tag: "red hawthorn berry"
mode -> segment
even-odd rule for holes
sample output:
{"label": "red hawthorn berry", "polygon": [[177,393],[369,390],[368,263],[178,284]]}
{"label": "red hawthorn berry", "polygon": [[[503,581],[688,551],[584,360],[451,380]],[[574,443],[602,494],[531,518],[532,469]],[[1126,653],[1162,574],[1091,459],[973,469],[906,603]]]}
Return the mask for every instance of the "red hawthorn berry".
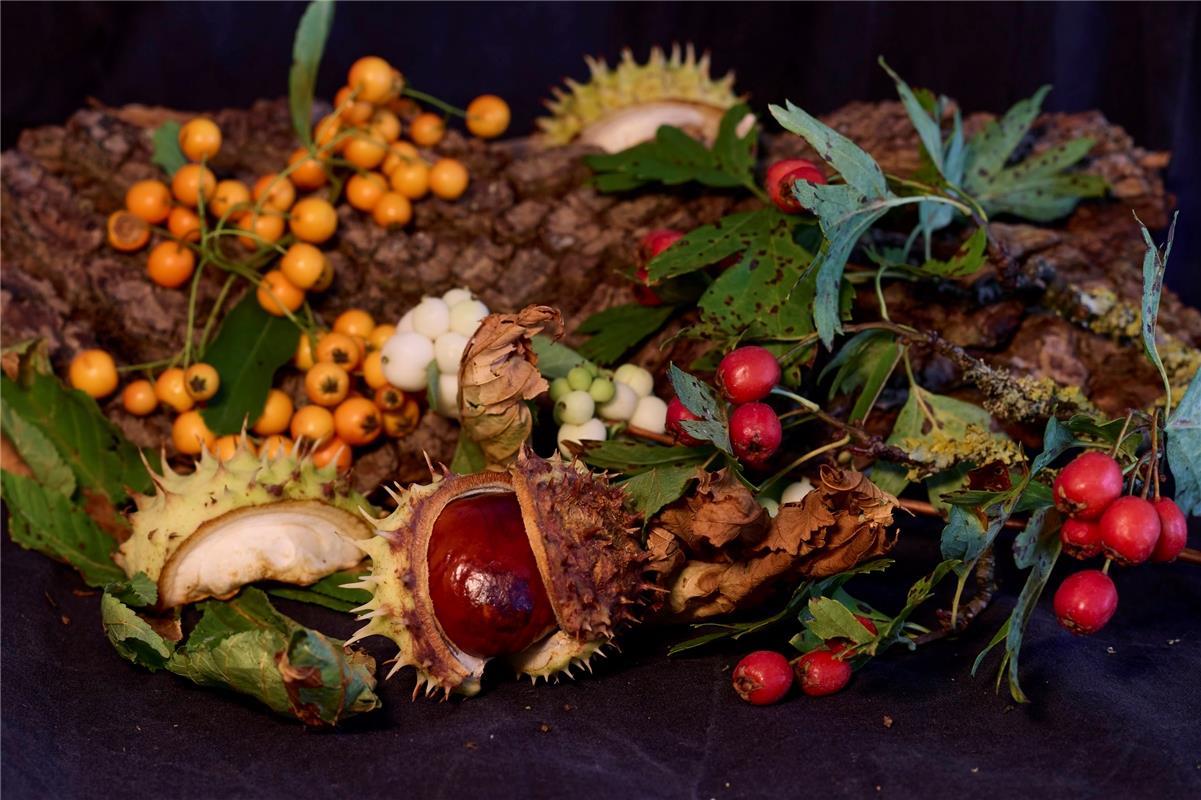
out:
{"label": "red hawthorn berry", "polygon": [[770,458],[778,448],[782,439],[782,426],[778,417],[771,407],[763,403],[754,402],[738,406],[730,416],[729,429],[731,442],[735,455],[749,466],[760,466]]}
{"label": "red hawthorn berry", "polygon": [[1067,465],[1055,479],[1052,486],[1054,501],[1060,511],[1086,521],[1094,521],[1100,518],[1109,504],[1122,495],[1123,477],[1119,464],[1109,455],[1098,451],[1090,451],[1080,455]]}
{"label": "red hawthorn berry", "polygon": [[1101,531],[1099,523],[1070,517],[1064,521],[1060,531],[1060,535],[1063,551],[1071,557],[1083,560],[1098,555],[1101,550]]}
{"label": "red hawthorn berry", "polygon": [[1163,563],[1174,561],[1187,544],[1187,519],[1176,503],[1171,498],[1161,497],[1151,501],[1159,517],[1161,524],[1160,536],[1150,557],[1152,562]]}
{"label": "red hawthorn berry", "polygon": [[775,356],[765,348],[757,346],[744,346],[727,353],[720,362],[716,372],[716,380],[718,385],[729,400],[736,404],[750,403],[765,398],[779,382],[781,373],[780,365]]}
{"label": "red hawthorn berry", "polygon": [[649,232],[642,239],[639,246],[639,255],[640,263],[635,273],[636,281],[634,288],[635,297],[638,303],[644,306],[657,306],[662,304],[662,300],[651,287],[647,263],[685,235],[682,231],[671,229],[657,229]]}
{"label": "red hawthorn berry", "polygon": [[1122,565],[1132,565],[1144,562],[1152,555],[1160,536],[1161,526],[1160,517],[1155,507],[1144,498],[1127,495],[1116,500],[1108,506],[1099,523],[1102,545],[1106,555]]}
{"label": "red hawthorn berry", "polygon": [[774,163],[768,168],[765,179],[765,187],[773,203],[784,213],[799,213],[805,209],[792,192],[792,186],[795,181],[802,180],[817,184],[826,184],[826,177],[818,166],[806,159],[786,159]]}
{"label": "red hawthorn berry", "polygon": [[701,440],[696,439],[686,432],[680,422],[686,420],[698,420],[702,418],[694,414],[682,403],[678,397],[674,397],[668,404],[665,425],[667,432],[680,444],[687,446],[695,446],[701,444]]}
{"label": "red hawthorn berry", "polygon": [[849,682],[852,670],[850,664],[840,659],[831,651],[819,648],[809,652],[797,659],[793,664],[797,680],[803,692],[810,696],[824,696],[838,692]]}
{"label": "red hawthorn berry", "polygon": [[773,651],[757,651],[749,654],[740,661],[733,671],[733,688],[743,700],[755,705],[768,705],[777,702],[787,694],[793,683],[793,669],[784,656]]}
{"label": "red hawthorn berry", "polygon": [[1056,615],[1061,625],[1071,633],[1079,635],[1088,635],[1099,631],[1111,618],[1116,610],[1118,598],[1115,586],[1109,576],[1099,570],[1086,570],[1069,575],[1061,584],[1054,596],[1053,604]]}

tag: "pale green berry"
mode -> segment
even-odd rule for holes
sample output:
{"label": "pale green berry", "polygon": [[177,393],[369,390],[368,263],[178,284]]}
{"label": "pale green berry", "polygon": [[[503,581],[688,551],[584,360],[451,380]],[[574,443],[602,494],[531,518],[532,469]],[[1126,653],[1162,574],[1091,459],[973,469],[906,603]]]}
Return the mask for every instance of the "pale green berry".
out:
{"label": "pale green berry", "polygon": [[573,391],[566,377],[555,378],[550,384],[549,389],[549,395],[552,402],[556,402],[571,391]]}
{"label": "pale green berry", "polygon": [[580,390],[573,390],[561,398],[556,404],[560,417],[564,423],[578,425],[583,424],[593,417],[595,409],[595,402],[588,392]]}
{"label": "pale green berry", "polygon": [[586,367],[582,366],[578,366],[571,369],[567,376],[567,380],[572,390],[587,391],[592,383],[593,377]]}
{"label": "pale green berry", "polygon": [[606,403],[614,397],[616,391],[613,382],[605,378],[598,378],[592,381],[588,391],[596,403],[601,404]]}

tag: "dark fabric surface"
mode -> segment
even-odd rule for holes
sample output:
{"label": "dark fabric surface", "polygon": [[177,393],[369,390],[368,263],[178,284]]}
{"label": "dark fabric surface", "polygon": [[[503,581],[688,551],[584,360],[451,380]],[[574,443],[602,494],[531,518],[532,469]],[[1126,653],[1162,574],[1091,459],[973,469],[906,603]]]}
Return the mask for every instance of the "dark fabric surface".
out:
{"label": "dark fabric surface", "polygon": [[[1111,626],[1091,639],[1072,638],[1055,624],[1046,598],[1030,625],[1022,660],[1024,686],[1035,702],[1020,708],[993,690],[993,660],[975,680],[969,664],[1011,608],[1017,586],[1010,575],[1003,593],[962,638],[879,659],[857,674],[846,691],[825,699],[792,696],[776,707],[754,708],[736,699],[728,671],[750,644],[688,658],[666,659],[662,649],[679,631],[642,635],[582,680],[535,688],[497,673],[477,699],[411,702],[412,676],[404,672],[380,688],[385,707],[335,733],[314,733],[234,696],[197,688],[167,673],[149,674],[119,659],[99,627],[97,596],[75,596],[79,583],[67,569],[18,548],[5,537],[2,554],[3,797],[49,797],[574,797],[671,798],[820,797],[1197,797],[1201,791],[1201,567],[1181,564],[1121,571],[1116,577],[1122,602]],[[931,563],[933,536],[911,534],[888,585],[900,591]],[[280,608],[333,634],[346,635],[355,624],[338,614],[280,601]],[[391,655],[386,641],[368,644],[376,658]]]}

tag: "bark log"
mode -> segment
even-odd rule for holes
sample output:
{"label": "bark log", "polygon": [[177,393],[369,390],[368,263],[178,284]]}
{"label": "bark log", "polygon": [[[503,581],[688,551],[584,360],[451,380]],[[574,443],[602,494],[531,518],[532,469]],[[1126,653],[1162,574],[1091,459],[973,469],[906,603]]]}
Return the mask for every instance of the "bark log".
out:
{"label": "bark log", "polygon": [[[559,306],[569,330],[594,311],[630,299],[629,284],[619,273],[632,263],[639,236],[655,227],[692,228],[754,201],[687,190],[606,197],[589,188],[579,146],[544,151],[527,139],[488,144],[449,133],[437,152],[464,160],[472,174],[472,187],[458,204],[431,199],[416,204],[414,223],[404,230],[387,232],[345,205],[331,254],[338,275],[332,288],[315,302],[326,322],[351,305],[365,308],[382,320],[396,319],[424,295],[467,284],[494,310],[516,310],[533,301]],[[58,368],[79,348],[99,346],[116,353],[121,363],[139,363],[169,356],[182,342],[186,293],[158,288],[144,277],[145,252],[121,255],[104,245],[104,218],[122,206],[124,189],[137,179],[162,176],[151,160],[150,132],[165,119],[186,116],[163,108],[95,108],[79,111],[63,126],[24,131],[16,148],[2,154],[2,336],[5,344],[34,336],[46,337]],[[946,338],[998,364],[1081,384],[1104,410],[1146,404],[1159,386],[1132,343],[1084,329],[1033,304],[1049,284],[1107,287],[1123,299],[1138,303],[1142,244],[1130,208],[1152,227],[1165,226],[1172,203],[1160,180],[1168,155],[1143,151],[1120,129],[1094,113],[1042,116],[1024,147],[1036,150],[1082,134],[1097,139],[1088,168],[1109,178],[1115,199],[1086,203],[1055,227],[998,223],[996,229],[1026,280],[1016,292],[1000,285],[993,265],[968,281],[948,282],[933,293],[899,284],[888,289],[895,319],[942,331]],[[213,166],[217,174],[249,181],[280,168],[295,145],[285,102],[261,101],[248,110],[226,110],[213,114],[225,133],[225,145]],[[909,174],[917,167],[917,140],[898,103],[854,103],[825,119],[866,148],[890,172]],[[450,459],[457,427],[430,414],[413,437],[359,458],[359,482],[370,487],[385,477],[408,481],[425,477],[424,449],[435,460]],[[1201,343],[1201,316],[1165,291],[1161,328],[1193,348]],[[133,419],[113,399],[105,409],[141,445],[158,445],[166,432],[166,418]],[[789,136],[770,136],[764,150],[773,155],[801,153],[804,144]],[[925,371],[936,387],[955,385],[955,371],[931,359]],[[669,357],[651,342],[639,357],[653,368]],[[209,274],[202,283],[202,307],[215,297],[220,275]],[[968,120],[969,130],[986,119],[978,114]]]}

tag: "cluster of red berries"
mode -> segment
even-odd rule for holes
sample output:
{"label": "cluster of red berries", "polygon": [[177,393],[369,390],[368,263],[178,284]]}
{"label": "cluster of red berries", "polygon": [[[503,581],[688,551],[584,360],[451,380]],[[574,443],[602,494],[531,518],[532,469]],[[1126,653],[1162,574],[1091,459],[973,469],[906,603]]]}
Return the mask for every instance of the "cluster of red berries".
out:
{"label": "cluster of red berries", "polygon": [[[842,639],[832,639],[790,662],[782,655],[773,651],[756,651],[744,657],[733,671],[733,687],[742,699],[754,705],[768,705],[779,701],[789,692],[795,680],[804,694],[815,697],[833,694],[844,688],[850,680],[852,669],[845,655],[850,643]],[[874,623],[867,617],[856,615],[856,620],[873,635],[878,632]]]}
{"label": "cluster of red berries", "polygon": [[[729,419],[729,435],[734,454],[745,464],[752,467],[761,467],[775,453],[781,443],[783,430],[779,417],[771,407],[762,401],[779,383],[781,371],[778,361],[767,349],[757,346],[745,346],[732,351],[721,360],[716,373],[716,381],[724,396],[733,406]],[[688,410],[677,396],[668,405],[666,424],[667,431],[681,444],[691,446],[701,443],[685,431],[681,423],[686,420],[696,420],[701,418]]]}
{"label": "cluster of red berries", "polygon": [[[1063,552],[1077,559],[1086,559],[1102,554],[1109,560],[1124,566],[1132,566],[1148,561],[1163,563],[1173,561],[1185,547],[1187,536],[1186,517],[1171,498],[1156,496],[1149,500],[1144,497],[1123,494],[1125,480],[1120,465],[1112,456],[1096,451],[1089,451],[1077,457],[1062,470],[1053,483],[1052,491],[1057,508],[1068,516],[1060,530]],[[1054,610],[1061,624],[1069,631],[1082,635],[1094,634],[1110,620],[1117,608],[1118,596],[1112,580],[1104,570],[1083,570],[1063,580],[1054,597]]]}

